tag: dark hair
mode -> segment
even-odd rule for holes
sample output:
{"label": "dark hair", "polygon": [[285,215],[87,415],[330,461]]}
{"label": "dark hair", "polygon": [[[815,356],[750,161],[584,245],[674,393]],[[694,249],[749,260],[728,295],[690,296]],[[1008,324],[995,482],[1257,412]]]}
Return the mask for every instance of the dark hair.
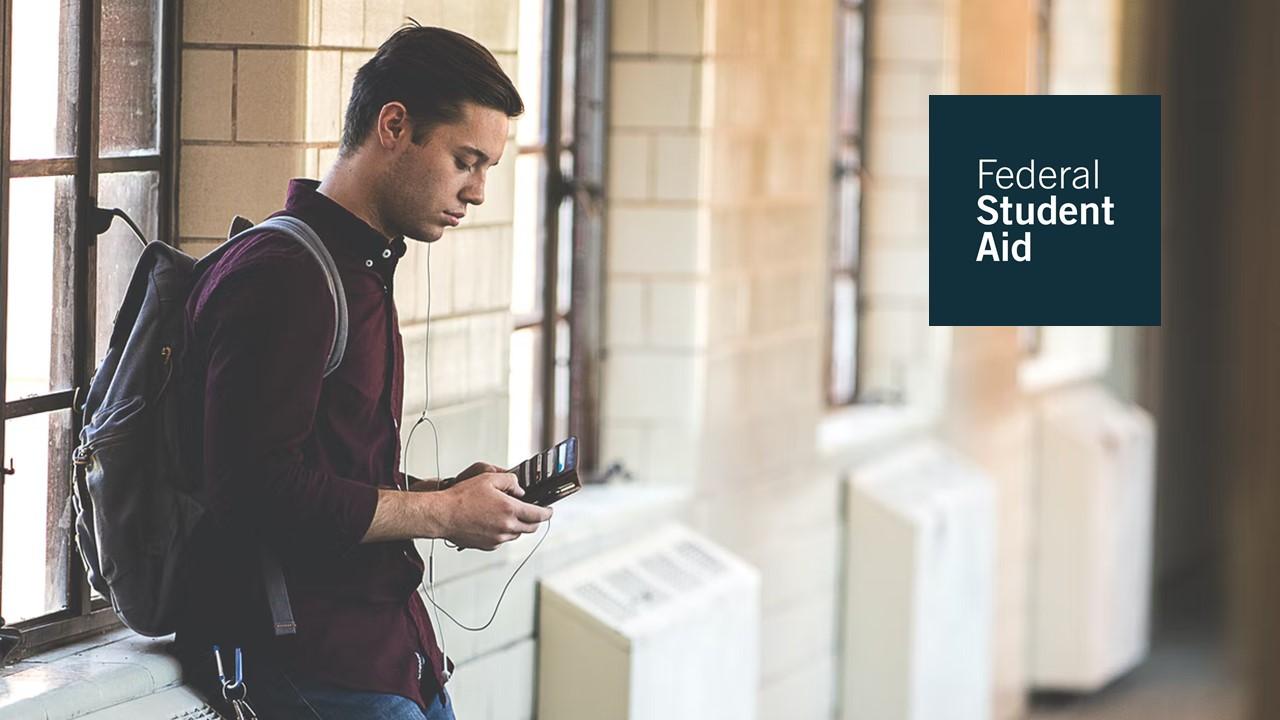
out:
{"label": "dark hair", "polygon": [[433,127],[459,120],[462,102],[469,101],[505,112],[508,117],[516,117],[525,110],[517,90],[489,50],[471,38],[443,28],[422,26],[411,20],[386,40],[356,74],[345,118],[340,154],[346,155],[358,148],[373,128],[383,106],[392,101],[404,103],[413,124],[413,141],[420,144]]}

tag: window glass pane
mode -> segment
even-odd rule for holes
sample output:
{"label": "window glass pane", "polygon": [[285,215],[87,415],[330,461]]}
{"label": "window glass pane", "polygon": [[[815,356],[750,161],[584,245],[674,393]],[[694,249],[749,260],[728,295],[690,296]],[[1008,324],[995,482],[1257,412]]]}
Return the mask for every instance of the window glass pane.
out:
{"label": "window glass pane", "polygon": [[543,191],[542,166],[542,156],[537,154],[522,154],[516,157],[512,263],[512,314],[518,318],[539,313],[541,306],[541,252],[538,239],[543,236],[543,224],[541,219]]}
{"label": "window glass pane", "polygon": [[564,314],[568,312],[571,304],[573,252],[573,211],[574,205],[572,197],[568,197],[560,204],[559,213],[559,242],[557,252],[557,314]]}
{"label": "window glass pane", "polygon": [[75,149],[78,67],[76,60],[78,51],[79,3],[57,2],[50,0],[13,0],[11,125],[11,159],[27,159],[74,155]]}
{"label": "window glass pane", "polygon": [[831,400],[833,404],[846,404],[853,401],[857,351],[857,318],[856,289],[853,279],[846,275],[834,277],[831,316]]}
{"label": "window glass pane", "polygon": [[842,7],[843,20],[842,27],[843,40],[840,50],[843,54],[840,82],[840,99],[837,122],[837,128],[841,133],[851,135],[861,133],[861,101],[863,74],[863,20],[861,12]]}
{"label": "window glass pane", "polygon": [[70,388],[73,330],[73,315],[71,262],[73,241],[74,187],[71,177],[14,178],[10,182],[8,244],[9,257],[6,313],[8,325],[5,399],[10,400]]}
{"label": "window glass pane", "polygon": [[516,121],[517,129],[516,137],[518,145],[531,145],[540,142],[542,135],[542,108],[541,97],[544,71],[546,64],[543,54],[544,0],[519,0],[519,30],[517,54],[517,86],[525,105],[525,113]]}
{"label": "window glass pane", "polygon": [[831,313],[828,401],[838,406],[855,401],[857,369],[858,309],[856,282],[860,268],[862,100],[864,76],[864,20],[861,3],[844,0],[837,8],[839,62],[837,75],[835,162],[837,170],[833,187],[833,213],[832,263],[833,267]]}
{"label": "window glass pane", "polygon": [[70,470],[71,410],[65,409],[5,421],[5,462],[12,458],[15,473],[6,477],[3,486],[3,579],[0,590],[5,622],[14,623],[64,609],[67,605],[67,564],[71,523],[69,504]]}
{"label": "window glass pane", "polygon": [[561,144],[566,147],[571,146],[574,140],[574,121],[576,90],[577,17],[577,4],[575,0],[565,0],[564,5],[564,32],[563,57],[560,63],[562,91],[561,96]]}
{"label": "window glass pane", "polygon": [[[123,219],[116,217],[109,231],[98,237],[96,260],[95,368],[106,353],[116,313],[123,299],[135,265],[142,249],[142,245]],[[101,175],[99,181],[99,205],[104,208],[120,208],[131,217],[148,240],[157,238],[159,177],[156,172],[133,172]]]}
{"label": "window glass pane", "polygon": [[160,0],[102,0],[101,16],[100,133],[100,146],[102,155],[123,155],[155,152],[158,147],[158,116]]}
{"label": "window glass pane", "polygon": [[[559,229],[559,242],[557,250],[557,298],[556,307],[559,314],[567,313],[571,303],[571,291],[573,256],[573,238],[574,198],[572,194],[564,198],[560,204],[558,221]],[[574,177],[574,156],[570,151],[561,152],[561,171],[565,177]]]}
{"label": "window glass pane", "polygon": [[553,434],[553,442],[557,442],[567,436],[569,431],[570,385],[570,335],[569,326],[566,321],[562,320],[556,324],[556,365],[554,394],[555,410],[555,426]]}
{"label": "window glass pane", "polygon": [[508,429],[509,460],[514,466],[542,448],[535,449],[538,424],[535,414],[540,406],[539,379],[540,331],[535,327],[514,332],[511,339],[511,357],[509,383],[509,422]]}
{"label": "window glass pane", "polygon": [[855,165],[849,166],[857,160],[847,161],[842,158],[843,172],[837,181],[836,270],[856,270],[859,259],[860,203],[860,179]]}

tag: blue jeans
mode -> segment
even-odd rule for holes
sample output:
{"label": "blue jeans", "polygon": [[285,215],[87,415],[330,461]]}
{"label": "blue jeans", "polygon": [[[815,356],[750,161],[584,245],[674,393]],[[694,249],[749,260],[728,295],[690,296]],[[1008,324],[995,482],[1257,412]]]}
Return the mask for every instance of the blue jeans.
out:
{"label": "blue jeans", "polygon": [[425,712],[414,701],[399,695],[357,691],[282,674],[276,682],[260,682],[255,686],[250,684],[248,701],[262,720],[455,720],[451,701],[443,689],[433,698]]}

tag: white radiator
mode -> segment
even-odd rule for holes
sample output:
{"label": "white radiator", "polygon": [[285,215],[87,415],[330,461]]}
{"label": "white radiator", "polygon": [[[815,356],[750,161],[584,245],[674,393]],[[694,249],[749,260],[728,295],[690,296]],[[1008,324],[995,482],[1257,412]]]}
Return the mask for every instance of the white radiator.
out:
{"label": "white radiator", "polygon": [[1038,467],[1031,624],[1031,682],[1038,688],[1092,692],[1136,665],[1147,653],[1154,512],[1154,423],[1140,408],[1115,400],[1101,388],[1086,386],[1050,395],[1041,401],[1037,419]]}
{"label": "white radiator", "polygon": [[908,447],[856,470],[850,479],[847,501],[846,591],[842,715],[845,720],[990,720],[992,709],[992,620],[996,523],[994,485],[986,475],[954,453],[930,442]]}
{"label": "white radiator", "polygon": [[544,578],[540,588],[538,717],[567,720],[750,720],[755,717],[758,687],[759,577],[755,569],[688,529],[673,524],[628,545],[614,549]]}

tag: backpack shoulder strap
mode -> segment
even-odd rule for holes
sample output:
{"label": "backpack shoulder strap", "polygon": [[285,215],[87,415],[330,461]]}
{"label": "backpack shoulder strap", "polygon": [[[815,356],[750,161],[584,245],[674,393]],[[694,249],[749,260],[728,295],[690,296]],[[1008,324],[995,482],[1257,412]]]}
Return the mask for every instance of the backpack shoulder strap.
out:
{"label": "backpack shoulder strap", "polygon": [[[313,229],[302,220],[289,216],[271,217],[256,226],[238,215],[231,225],[231,237],[217,249],[219,255],[243,236],[262,229],[277,230],[296,239],[306,247],[320,264],[324,272],[333,300],[336,319],[335,331],[324,373],[326,377],[341,364],[344,355],[348,332],[348,311],[345,293],[335,261]],[[262,573],[275,636],[296,634],[296,625],[281,564],[275,553],[264,547],[261,555]]]}
{"label": "backpack shoulder strap", "polygon": [[280,231],[295,238],[305,246],[319,262],[325,273],[333,300],[336,319],[335,331],[324,373],[325,377],[333,372],[341,363],[344,355],[348,332],[348,314],[346,297],[336,264],[328,250],[313,229],[302,220],[289,216],[275,216],[264,221],[250,229],[259,230],[268,228]]}
{"label": "backpack shoulder strap", "polygon": [[263,546],[260,556],[264,588],[269,607],[274,635],[279,636],[296,634],[296,624],[281,563],[278,556],[269,548]]}

